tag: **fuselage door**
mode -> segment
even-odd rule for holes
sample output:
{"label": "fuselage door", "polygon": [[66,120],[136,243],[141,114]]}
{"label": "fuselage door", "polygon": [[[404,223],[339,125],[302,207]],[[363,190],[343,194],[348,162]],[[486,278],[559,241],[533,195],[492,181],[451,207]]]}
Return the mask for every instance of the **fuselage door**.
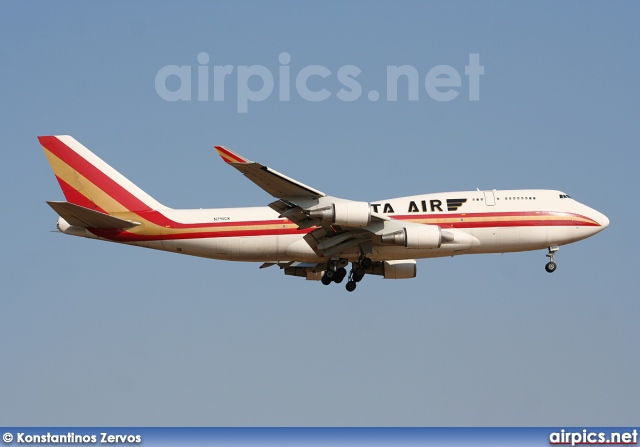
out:
{"label": "fuselage door", "polygon": [[489,206],[495,206],[495,199],[494,192],[492,191],[484,191],[485,204]]}

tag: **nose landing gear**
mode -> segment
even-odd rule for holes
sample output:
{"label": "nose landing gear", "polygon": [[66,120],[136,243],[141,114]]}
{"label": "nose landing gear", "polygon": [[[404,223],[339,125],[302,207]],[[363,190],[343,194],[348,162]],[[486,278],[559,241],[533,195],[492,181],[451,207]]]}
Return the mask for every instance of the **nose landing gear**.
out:
{"label": "nose landing gear", "polygon": [[554,245],[548,248],[548,253],[546,256],[550,258],[549,262],[545,265],[545,270],[549,273],[553,273],[557,268],[557,266],[555,262],[555,254],[559,249],[558,245]]}

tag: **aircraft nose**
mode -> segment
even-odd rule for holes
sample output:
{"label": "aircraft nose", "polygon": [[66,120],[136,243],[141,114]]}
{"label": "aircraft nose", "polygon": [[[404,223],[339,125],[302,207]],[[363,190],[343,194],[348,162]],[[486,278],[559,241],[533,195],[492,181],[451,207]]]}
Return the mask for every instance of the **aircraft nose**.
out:
{"label": "aircraft nose", "polygon": [[604,229],[608,226],[610,222],[608,218],[603,214],[599,212],[594,210],[594,214],[593,219],[594,220],[599,224],[601,228],[597,231],[600,231]]}

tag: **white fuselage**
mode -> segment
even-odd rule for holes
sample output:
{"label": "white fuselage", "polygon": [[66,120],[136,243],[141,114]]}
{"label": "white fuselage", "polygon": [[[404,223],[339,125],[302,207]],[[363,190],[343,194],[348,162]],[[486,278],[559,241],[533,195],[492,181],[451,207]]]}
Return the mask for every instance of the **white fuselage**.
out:
{"label": "white fuselage", "polygon": [[[454,236],[453,240],[444,243],[437,249],[413,249],[395,245],[375,244],[369,257],[374,261],[439,257],[465,254],[517,252],[564,245],[590,237],[605,228],[609,222],[603,214],[570,198],[560,191],[546,190],[495,190],[491,191],[471,191],[429,194],[371,202],[372,210],[396,220],[435,225]],[[66,233],[127,243],[144,247],[215,259],[257,262],[276,262],[289,261],[314,262],[328,260],[318,256],[303,238],[311,229],[301,230],[269,207],[185,210],[164,209],[157,211],[171,221],[186,225],[202,224],[213,231],[166,237],[158,237],[153,240],[98,236],[86,230],[68,226],[64,221],[59,223],[60,229]],[[359,247],[340,254],[342,259],[355,260],[360,254]]]}

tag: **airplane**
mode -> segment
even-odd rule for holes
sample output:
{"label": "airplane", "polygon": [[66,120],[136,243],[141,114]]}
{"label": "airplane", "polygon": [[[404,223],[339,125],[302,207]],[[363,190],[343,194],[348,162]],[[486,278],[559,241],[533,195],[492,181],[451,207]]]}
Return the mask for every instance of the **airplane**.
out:
{"label": "airplane", "polygon": [[207,209],[173,209],[161,204],[123,176],[70,135],[38,137],[66,200],[47,202],[58,215],[57,229],[65,234],[220,260],[262,262],[260,268],[279,266],[285,274],[320,281],[325,285],[340,283],[346,278],[346,290],[352,292],[366,275],[379,275],[386,279],[403,279],[417,277],[416,259],[475,254],[517,252],[546,249],[549,260],[544,267],[550,274],[556,270],[555,254],[561,246],[582,240],[598,233],[608,226],[609,220],[605,215],[573,199],[562,191],[537,189],[517,190],[494,190],[433,193],[368,202],[349,200],[331,196],[220,146],[213,147],[225,162],[274,197],[275,201],[263,207]]}

